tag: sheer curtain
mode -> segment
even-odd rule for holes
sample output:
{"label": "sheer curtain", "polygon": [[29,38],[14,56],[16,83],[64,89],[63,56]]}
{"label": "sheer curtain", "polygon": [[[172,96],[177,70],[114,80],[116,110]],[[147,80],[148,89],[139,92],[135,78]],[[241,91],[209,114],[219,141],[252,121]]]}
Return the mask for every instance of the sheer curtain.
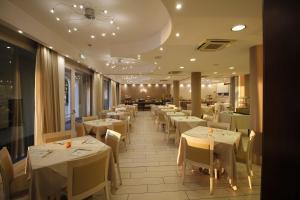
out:
{"label": "sheer curtain", "polygon": [[98,73],[94,73],[93,78],[93,106],[92,111],[93,109],[93,115],[100,115],[98,114],[102,111],[103,103],[102,97],[103,83],[103,77]]}
{"label": "sheer curtain", "polygon": [[58,54],[42,46],[38,46],[36,57],[35,80],[35,144],[42,144],[42,137],[44,133],[60,131],[61,127],[60,120],[60,110],[59,95],[58,60]]}
{"label": "sheer curtain", "polygon": [[111,104],[112,108],[113,106],[117,106],[117,95],[116,82],[111,80]]}

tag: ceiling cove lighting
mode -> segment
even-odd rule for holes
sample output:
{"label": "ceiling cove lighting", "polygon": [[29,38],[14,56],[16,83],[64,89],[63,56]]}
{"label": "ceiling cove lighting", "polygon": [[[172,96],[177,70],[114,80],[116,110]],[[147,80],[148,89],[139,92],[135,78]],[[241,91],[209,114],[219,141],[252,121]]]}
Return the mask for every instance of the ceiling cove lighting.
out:
{"label": "ceiling cove lighting", "polygon": [[176,3],[176,10],[181,10],[182,8],[182,4],[180,3]]}
{"label": "ceiling cove lighting", "polygon": [[191,58],[190,60],[191,62],[195,62],[196,60],[196,58]]}
{"label": "ceiling cove lighting", "polygon": [[231,29],[231,30],[236,32],[237,31],[241,31],[245,29],[247,27],[245,25],[241,24],[237,25],[234,25]]}

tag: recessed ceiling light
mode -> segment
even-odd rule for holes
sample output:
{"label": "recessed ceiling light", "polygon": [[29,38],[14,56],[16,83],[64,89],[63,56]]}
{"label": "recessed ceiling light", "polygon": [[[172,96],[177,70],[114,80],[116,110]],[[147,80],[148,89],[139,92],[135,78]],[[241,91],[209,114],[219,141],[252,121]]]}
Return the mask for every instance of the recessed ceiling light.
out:
{"label": "recessed ceiling light", "polygon": [[190,60],[191,62],[195,62],[196,60],[196,58],[191,58]]}
{"label": "recessed ceiling light", "polygon": [[93,35],[89,36],[93,39],[95,38],[95,35]]}
{"label": "recessed ceiling light", "polygon": [[85,7],[83,5],[79,5],[79,8],[82,9]]}
{"label": "recessed ceiling light", "polygon": [[114,32],[112,32],[112,36],[115,36],[117,34]]}
{"label": "recessed ceiling light", "polygon": [[228,68],[231,70],[236,69],[234,68],[236,67],[232,66]]}
{"label": "recessed ceiling light", "polygon": [[118,30],[120,30],[120,27],[118,26],[115,28]]}
{"label": "recessed ceiling light", "polygon": [[55,18],[57,19],[55,20],[60,21],[60,18],[58,17]]}
{"label": "recessed ceiling light", "polygon": [[183,87],[185,85],[181,84],[180,83],[180,87]]}
{"label": "recessed ceiling light", "polygon": [[205,84],[202,84],[201,87],[204,88],[205,86]]}
{"label": "recessed ceiling light", "polygon": [[184,67],[182,66],[178,67],[181,69],[184,69]]}
{"label": "recessed ceiling light", "polygon": [[18,33],[23,34],[23,31],[22,30],[18,30]]}
{"label": "recessed ceiling light", "polygon": [[133,84],[131,85],[134,87],[137,85]]}
{"label": "recessed ceiling light", "polygon": [[180,37],[180,33],[178,31],[175,35],[176,37]]}
{"label": "recessed ceiling light", "polygon": [[12,47],[8,46],[5,48],[9,49]]}
{"label": "recessed ceiling light", "polygon": [[231,28],[232,31],[240,31],[246,28],[246,26],[242,24],[238,24],[240,25],[236,25]]}
{"label": "recessed ceiling light", "polygon": [[218,72],[214,72],[214,74],[218,74]]}
{"label": "recessed ceiling light", "polygon": [[74,31],[78,31],[78,30],[75,26],[73,29]]}
{"label": "recessed ceiling light", "polygon": [[161,48],[158,50],[163,51],[164,50],[163,47],[159,47]]}
{"label": "recessed ceiling light", "polygon": [[77,8],[77,5],[75,4],[72,5],[74,6],[72,7]]}
{"label": "recessed ceiling light", "polygon": [[53,47],[51,46],[48,47],[51,49],[53,49]]}
{"label": "recessed ceiling light", "polygon": [[157,65],[157,62],[154,62],[155,65]]}
{"label": "recessed ceiling light", "polygon": [[159,65],[158,69],[160,70],[161,68]]}
{"label": "recessed ceiling light", "polygon": [[110,24],[114,24],[114,20],[110,20]]}
{"label": "recessed ceiling light", "polygon": [[237,72],[232,72],[233,75],[237,74],[235,73]]}
{"label": "recessed ceiling light", "polygon": [[182,4],[181,3],[177,3],[176,5],[176,9],[179,10],[182,8]]}
{"label": "recessed ceiling light", "polygon": [[54,14],[52,13],[54,13],[54,9],[52,8],[50,11],[50,13]]}
{"label": "recessed ceiling light", "polygon": [[106,14],[109,12],[106,10],[104,10],[103,13]]}
{"label": "recessed ceiling light", "polygon": [[211,87],[213,85],[209,84],[208,83],[208,87]]}
{"label": "recessed ceiling light", "polygon": [[67,54],[66,53],[65,57],[69,58],[69,55]]}
{"label": "recessed ceiling light", "polygon": [[106,36],[106,33],[102,33],[101,36],[104,37]]}
{"label": "recessed ceiling light", "polygon": [[71,33],[72,32],[71,29],[68,29],[68,32]]}
{"label": "recessed ceiling light", "polygon": [[109,66],[109,63],[106,63],[106,66]]}
{"label": "recessed ceiling light", "polygon": [[166,84],[163,84],[163,87],[166,87]]}
{"label": "recessed ceiling light", "polygon": [[151,84],[148,84],[148,87],[151,87]]}

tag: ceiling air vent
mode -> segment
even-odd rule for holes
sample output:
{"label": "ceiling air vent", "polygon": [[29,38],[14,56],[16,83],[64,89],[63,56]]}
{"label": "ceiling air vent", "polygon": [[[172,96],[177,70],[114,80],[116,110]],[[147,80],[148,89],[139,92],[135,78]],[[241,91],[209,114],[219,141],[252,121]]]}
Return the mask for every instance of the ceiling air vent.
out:
{"label": "ceiling air vent", "polygon": [[222,49],[231,45],[235,40],[223,39],[208,39],[202,43],[198,46],[197,46],[196,50],[201,51],[217,51]]}
{"label": "ceiling air vent", "polygon": [[181,71],[169,71],[168,74],[177,75],[177,74],[181,74],[183,72]]}

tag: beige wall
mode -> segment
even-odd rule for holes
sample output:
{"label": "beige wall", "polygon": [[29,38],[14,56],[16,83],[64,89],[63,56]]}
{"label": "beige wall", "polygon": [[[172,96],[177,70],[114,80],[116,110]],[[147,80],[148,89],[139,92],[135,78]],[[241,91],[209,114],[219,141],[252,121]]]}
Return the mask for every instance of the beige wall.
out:
{"label": "beige wall", "polygon": [[168,96],[170,96],[170,89],[172,87],[163,87],[163,85],[159,84],[157,88],[155,85],[156,84],[151,84],[151,87],[148,87],[148,84],[144,84],[141,88],[141,86],[137,84],[134,88],[131,84],[126,85],[128,86],[122,85],[121,86],[121,97],[122,101],[125,97],[130,97],[134,99],[141,98],[147,98],[147,96],[150,96],[150,98],[164,98]]}

